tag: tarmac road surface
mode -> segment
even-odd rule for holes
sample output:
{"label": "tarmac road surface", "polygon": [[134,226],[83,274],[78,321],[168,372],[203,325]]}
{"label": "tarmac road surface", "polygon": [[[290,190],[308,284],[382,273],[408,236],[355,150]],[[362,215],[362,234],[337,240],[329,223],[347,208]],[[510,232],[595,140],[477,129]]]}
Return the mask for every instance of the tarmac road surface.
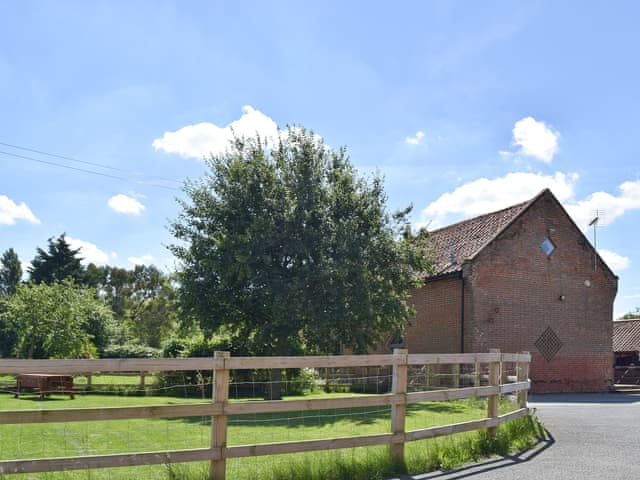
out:
{"label": "tarmac road surface", "polygon": [[397,480],[451,480],[455,479],[484,480],[621,480],[640,479],[640,395],[613,393],[609,394],[565,394],[531,395],[529,406],[535,408],[538,417],[550,435],[550,439],[540,444],[536,448],[521,455],[495,458],[447,472],[438,471],[414,476],[400,476]]}

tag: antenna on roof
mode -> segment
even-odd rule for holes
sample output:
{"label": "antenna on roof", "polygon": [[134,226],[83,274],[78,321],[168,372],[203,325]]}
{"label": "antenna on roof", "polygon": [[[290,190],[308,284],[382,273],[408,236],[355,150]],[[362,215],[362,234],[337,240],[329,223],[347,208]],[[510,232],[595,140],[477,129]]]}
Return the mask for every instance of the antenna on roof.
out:
{"label": "antenna on roof", "polygon": [[594,271],[597,270],[597,229],[601,224],[603,212],[597,209],[596,208],[594,218],[589,222],[589,226],[593,228],[593,235],[594,257]]}

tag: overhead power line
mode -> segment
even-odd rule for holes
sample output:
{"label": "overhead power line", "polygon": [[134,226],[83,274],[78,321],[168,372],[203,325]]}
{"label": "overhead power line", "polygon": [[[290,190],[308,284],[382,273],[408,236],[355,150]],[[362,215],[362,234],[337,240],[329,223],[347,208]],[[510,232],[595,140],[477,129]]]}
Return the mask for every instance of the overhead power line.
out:
{"label": "overhead power line", "polygon": [[55,154],[39,150],[6,143],[0,141],[0,145],[40,154],[55,158],[58,158],[82,164],[93,166],[128,175],[129,176],[118,175],[101,172],[95,170],[73,166],[57,162],[32,157],[2,150],[0,150],[0,154],[39,163],[75,171],[77,172],[110,178],[116,180],[144,185],[176,191],[180,191],[180,188],[155,183],[151,183],[147,181],[130,178],[130,176],[135,176],[143,178],[165,181],[177,184],[182,184],[178,180],[157,176],[150,176],[135,172],[93,162],[85,161],[62,155]]}
{"label": "overhead power line", "polygon": [[21,150],[66,160],[110,170],[137,176],[143,176],[152,179],[161,180],[181,184],[182,182],[170,178],[159,176],[152,176],[133,171],[102,164],[95,162],[91,162],[68,156],[47,152],[45,151],[3,142],[0,142],[1,145]]}

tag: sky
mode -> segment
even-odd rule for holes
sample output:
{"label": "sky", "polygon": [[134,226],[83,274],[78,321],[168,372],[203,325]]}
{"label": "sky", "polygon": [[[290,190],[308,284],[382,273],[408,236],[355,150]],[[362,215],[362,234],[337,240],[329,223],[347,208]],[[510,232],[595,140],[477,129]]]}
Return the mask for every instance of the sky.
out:
{"label": "sky", "polygon": [[[413,205],[413,225],[434,228],[530,199],[548,186],[620,279],[614,313],[615,318],[640,306],[640,168],[638,127],[640,68],[638,60],[640,3],[631,0],[614,2],[552,1],[328,1],[316,2],[286,1],[21,1],[0,1],[0,252],[14,247],[25,267],[49,239],[64,233],[87,262],[127,267],[144,262],[170,271],[176,265],[167,247],[174,242],[168,226],[180,213],[181,186],[186,178],[197,179],[207,170],[203,158],[224,151],[232,132],[269,137],[288,125],[304,125],[334,148],[345,146],[360,175],[383,175],[390,211]],[[588,223],[598,216],[596,231]]]}

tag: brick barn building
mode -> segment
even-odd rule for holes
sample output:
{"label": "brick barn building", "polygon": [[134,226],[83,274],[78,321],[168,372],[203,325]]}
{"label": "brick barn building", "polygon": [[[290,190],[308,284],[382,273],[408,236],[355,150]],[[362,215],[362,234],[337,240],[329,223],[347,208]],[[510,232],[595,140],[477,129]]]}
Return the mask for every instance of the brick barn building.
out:
{"label": "brick barn building", "polygon": [[613,328],[613,302],[617,292],[617,278],[601,258],[548,188],[529,201],[430,232],[430,239],[437,272],[428,278],[424,287],[412,291],[410,300],[418,312],[405,333],[404,342],[410,353],[484,352],[491,348],[499,348],[505,352],[531,351],[532,357],[530,373],[533,392],[606,391],[613,382],[612,332]]}
{"label": "brick barn building", "polygon": [[628,319],[614,322],[613,333],[613,350],[615,358],[615,367],[614,380],[616,384],[640,386],[640,319]]}
{"label": "brick barn building", "polygon": [[615,357],[615,366],[640,365],[640,319],[628,319],[614,322],[613,333],[613,349]]}

